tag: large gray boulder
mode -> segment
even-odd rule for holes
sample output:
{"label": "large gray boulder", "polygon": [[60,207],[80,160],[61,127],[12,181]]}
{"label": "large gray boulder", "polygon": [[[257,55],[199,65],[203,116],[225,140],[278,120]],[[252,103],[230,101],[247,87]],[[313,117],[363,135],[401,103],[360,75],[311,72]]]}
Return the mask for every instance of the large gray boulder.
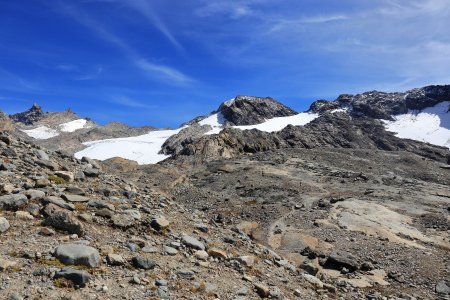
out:
{"label": "large gray boulder", "polygon": [[100,260],[100,256],[98,250],[92,247],[79,244],[65,244],[58,246],[55,250],[54,254],[56,258],[60,260],[63,264],[68,265],[82,265],[90,267],[96,267]]}
{"label": "large gray boulder", "polygon": [[21,207],[27,204],[28,202],[28,197],[22,194],[12,194],[8,195],[0,196],[0,209],[9,210],[16,210]]}

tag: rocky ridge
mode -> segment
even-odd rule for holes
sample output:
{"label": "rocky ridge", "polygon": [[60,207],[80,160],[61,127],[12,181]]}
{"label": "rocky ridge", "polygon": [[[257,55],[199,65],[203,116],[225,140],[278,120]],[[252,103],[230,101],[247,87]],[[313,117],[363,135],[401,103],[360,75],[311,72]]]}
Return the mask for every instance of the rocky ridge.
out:
{"label": "rocky ridge", "polygon": [[368,117],[378,119],[393,120],[393,115],[405,114],[410,110],[420,111],[425,108],[433,106],[441,102],[449,101],[450,97],[450,85],[432,85],[421,88],[413,89],[403,93],[389,93],[373,91],[355,95],[347,94],[340,95],[335,101],[320,100],[316,101],[310,106],[309,111],[322,114],[326,112],[330,112],[338,110],[346,112],[355,117]]}

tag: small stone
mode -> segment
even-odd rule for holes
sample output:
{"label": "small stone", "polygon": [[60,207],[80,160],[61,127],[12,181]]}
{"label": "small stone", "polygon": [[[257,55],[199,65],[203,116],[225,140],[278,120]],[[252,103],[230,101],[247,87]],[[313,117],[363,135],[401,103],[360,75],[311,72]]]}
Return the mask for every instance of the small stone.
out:
{"label": "small stone", "polygon": [[10,269],[16,267],[17,263],[17,262],[4,259],[1,259],[0,257],[0,271],[2,271],[2,272]]}
{"label": "small stone", "polygon": [[227,259],[228,257],[225,251],[215,248],[211,248],[213,249],[209,249],[208,252],[209,256],[223,260]]}
{"label": "small stone", "polygon": [[317,289],[322,289],[323,287],[323,282],[319,279],[316,277],[309,274],[303,274],[303,278],[310,283]]}
{"label": "small stone", "polygon": [[0,217],[0,233],[2,233],[9,229],[10,227],[10,225],[7,219],[3,217]]}
{"label": "small stone", "polygon": [[177,254],[178,254],[178,250],[169,246],[164,246],[163,250],[164,252],[165,253],[169,255],[173,256]]}
{"label": "small stone", "polygon": [[207,260],[209,256],[207,252],[203,250],[198,250],[194,252],[194,255],[197,259],[205,261]]}
{"label": "small stone", "polygon": [[158,279],[155,281],[155,285],[158,286],[167,286],[168,284],[168,282],[166,280],[162,279]]}
{"label": "small stone", "polygon": [[153,219],[152,220],[150,226],[156,230],[160,231],[168,228],[170,224],[168,220],[164,217],[162,216],[160,216]]}
{"label": "small stone", "polygon": [[55,231],[51,229],[46,227],[42,227],[39,232],[41,235],[50,236],[54,235],[55,233]]}
{"label": "small stone", "polygon": [[247,296],[249,291],[248,292],[248,288],[244,286],[244,287],[241,288],[235,293],[239,296]]}
{"label": "small stone", "polygon": [[87,272],[82,270],[74,269],[69,267],[65,267],[56,273],[54,278],[56,279],[60,278],[64,278],[71,281],[76,285],[83,287],[90,281],[91,277],[91,275]]}
{"label": "small stone", "polygon": [[98,177],[100,173],[100,171],[101,170],[92,168],[88,168],[84,170],[83,169],[83,173],[88,177]]}
{"label": "small stone", "polygon": [[436,293],[444,295],[450,295],[450,283],[443,280],[439,282],[438,282],[435,289],[436,291]]}
{"label": "small stone", "polygon": [[29,212],[25,211],[16,211],[15,213],[15,217],[21,220],[33,220],[34,218]]}
{"label": "small stone", "polygon": [[74,180],[74,174],[72,172],[64,171],[59,171],[55,172],[55,175],[63,179],[67,182],[73,182]]}
{"label": "small stone", "polygon": [[205,245],[196,239],[187,235],[184,235],[182,238],[182,243],[188,247],[191,248],[199,250],[205,250]]}
{"label": "small stone", "polygon": [[113,266],[117,266],[124,265],[125,263],[125,261],[121,255],[111,253],[107,255],[107,259],[108,263],[109,264]]}
{"label": "small stone", "polygon": [[61,197],[65,200],[71,202],[86,202],[90,201],[90,199],[86,197],[78,195],[68,194],[63,194]]}
{"label": "small stone", "polygon": [[241,256],[236,258],[236,260],[241,264],[247,267],[252,267],[254,265],[255,261],[255,257],[253,256]]}
{"label": "small stone", "polygon": [[209,229],[207,225],[202,223],[198,224],[195,224],[194,227],[202,232],[207,233]]}
{"label": "small stone", "polygon": [[257,293],[261,298],[265,298],[269,297],[270,293],[270,292],[269,288],[265,285],[260,283],[258,283],[254,285],[255,289]]}
{"label": "small stone", "polygon": [[156,262],[155,262],[149,258],[141,256],[135,256],[137,257],[133,257],[132,261],[134,266],[137,268],[148,270],[153,269],[156,267]]}
{"label": "small stone", "polygon": [[127,214],[117,214],[113,216],[112,216],[111,220],[112,220],[114,226],[122,228],[128,228],[133,226],[135,221],[135,219],[131,216]]}
{"label": "small stone", "polygon": [[75,208],[74,204],[65,202],[63,199],[57,197],[51,196],[44,198],[43,201],[44,204],[50,204],[50,203],[65,209],[70,210],[75,210]]}
{"label": "small stone", "polygon": [[37,190],[31,189],[29,190],[27,190],[24,194],[31,200],[41,199],[45,197],[45,192]]}

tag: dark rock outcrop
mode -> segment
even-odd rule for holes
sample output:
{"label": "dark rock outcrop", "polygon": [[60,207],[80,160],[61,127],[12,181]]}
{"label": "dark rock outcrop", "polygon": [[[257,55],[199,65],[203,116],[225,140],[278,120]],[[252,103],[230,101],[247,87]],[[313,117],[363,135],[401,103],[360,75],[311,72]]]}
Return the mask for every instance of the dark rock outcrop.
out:
{"label": "dark rock outcrop", "polygon": [[197,123],[193,123],[192,125],[183,129],[178,133],[168,138],[164,143],[160,152],[162,154],[169,155],[173,154],[178,153],[183,150],[185,144],[193,143],[193,141],[198,139],[202,137],[205,133],[211,130],[211,126],[207,125],[202,126]]}
{"label": "dark rock outcrop", "polygon": [[45,114],[42,109],[38,104],[34,103],[32,107],[28,110],[24,112],[19,113],[12,115],[10,115],[10,117],[13,122],[20,123],[27,125],[31,125],[37,122],[42,119],[45,115]]}
{"label": "dark rock outcrop", "polygon": [[373,91],[355,95],[345,94],[341,95],[334,101],[319,100],[314,102],[308,111],[321,114],[338,109],[346,109],[349,114],[356,117],[367,117],[379,119],[393,120],[392,115],[404,114],[411,110],[421,110],[428,107],[431,107],[443,101],[450,101],[450,85],[433,85],[408,91],[403,93],[389,93]]}
{"label": "dark rock outcrop", "polygon": [[269,97],[261,98],[263,97],[243,96],[237,96],[235,99],[222,103],[217,111],[222,114],[227,123],[231,125],[252,125],[261,123],[268,119],[279,117],[291,116],[296,114],[296,112],[290,108]]}

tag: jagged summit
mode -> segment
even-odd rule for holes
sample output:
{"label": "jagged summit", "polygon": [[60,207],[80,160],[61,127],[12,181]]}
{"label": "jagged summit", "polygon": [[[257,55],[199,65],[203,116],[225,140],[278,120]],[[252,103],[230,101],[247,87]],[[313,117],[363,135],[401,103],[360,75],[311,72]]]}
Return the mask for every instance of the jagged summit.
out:
{"label": "jagged summit", "polygon": [[297,114],[294,110],[270,97],[259,97],[253,96],[239,95],[222,103],[221,103],[218,109],[205,116],[199,116],[188,122],[182,124],[182,126],[198,123],[211,116],[216,114],[219,116],[220,122],[224,125],[239,126],[260,124],[266,120],[278,117],[282,117],[291,116]]}
{"label": "jagged summit", "polygon": [[265,120],[277,117],[282,117],[291,116],[297,114],[294,110],[270,97],[239,96],[238,96],[233,99],[225,102],[221,104],[218,110],[222,115],[226,121],[232,125],[252,125],[264,122]]}
{"label": "jagged summit", "polygon": [[433,85],[414,89],[401,93],[389,93],[377,91],[371,91],[355,95],[347,94],[343,94],[333,101],[319,100],[314,102],[308,111],[321,114],[328,112],[342,111],[347,112],[351,115],[357,117],[361,116],[394,121],[393,116],[407,113],[411,110],[422,110],[429,107],[432,107],[442,102],[450,100],[450,85]]}
{"label": "jagged summit", "polygon": [[16,123],[21,123],[27,125],[32,125],[42,119],[45,115],[45,114],[40,105],[36,103],[33,103],[32,107],[29,109],[23,112],[15,114],[9,116],[12,121]]}

